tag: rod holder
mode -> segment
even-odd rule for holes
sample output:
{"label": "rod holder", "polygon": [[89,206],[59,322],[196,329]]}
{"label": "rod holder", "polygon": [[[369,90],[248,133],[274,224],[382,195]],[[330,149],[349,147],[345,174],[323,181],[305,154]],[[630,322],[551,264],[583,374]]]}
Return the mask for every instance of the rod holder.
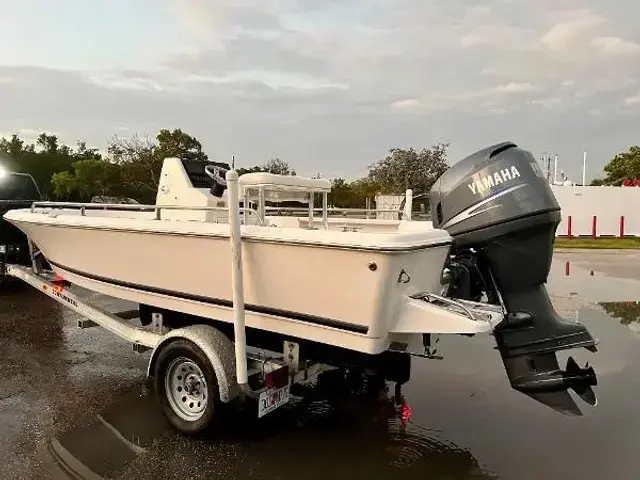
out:
{"label": "rod holder", "polygon": [[237,383],[242,386],[248,383],[246,352],[245,309],[243,281],[242,244],[240,221],[238,173],[234,170],[230,170],[225,173],[228,191],[230,238],[232,270],[233,313],[234,321],[234,342],[236,362],[236,371]]}

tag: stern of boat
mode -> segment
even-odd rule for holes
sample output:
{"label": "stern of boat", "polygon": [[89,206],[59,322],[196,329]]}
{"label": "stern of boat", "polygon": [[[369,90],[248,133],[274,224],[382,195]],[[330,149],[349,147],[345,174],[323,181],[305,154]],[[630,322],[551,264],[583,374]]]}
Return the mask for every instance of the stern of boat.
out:
{"label": "stern of boat", "polygon": [[559,366],[557,353],[582,348],[595,353],[597,341],[584,325],[561,317],[555,309],[546,287],[553,256],[555,234],[561,219],[561,209],[534,156],[511,142],[504,142],[479,151],[462,160],[440,177],[430,192],[431,210],[434,214],[434,227],[446,229],[454,239],[450,258],[445,267],[448,287],[444,295],[453,301],[468,300],[495,305],[501,309],[503,317],[492,329],[505,370],[512,388],[559,412],[571,415],[580,415],[581,411],[570,394],[570,389],[589,405],[596,405],[596,395],[592,388],[597,382],[595,370],[587,365],[583,369],[570,357],[564,370]]}

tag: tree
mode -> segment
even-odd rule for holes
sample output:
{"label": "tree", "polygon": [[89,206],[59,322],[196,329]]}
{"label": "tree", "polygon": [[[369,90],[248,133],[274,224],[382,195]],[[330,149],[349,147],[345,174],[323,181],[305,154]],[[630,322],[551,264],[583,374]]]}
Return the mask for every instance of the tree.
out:
{"label": "tree", "polygon": [[16,134],[13,134],[10,140],[3,138],[0,141],[0,152],[4,153],[11,156],[16,156],[21,154],[24,150],[24,141],[19,138]]}
{"label": "tree", "polygon": [[[140,137],[125,138],[114,136],[108,144],[107,153],[105,157],[95,148],[88,148],[85,142],[79,140],[75,149],[61,143],[56,135],[41,133],[34,143],[27,143],[16,135],[6,138],[0,138],[0,159],[4,168],[29,173],[34,177],[45,197],[52,195],[60,199],[85,201],[96,195],[133,198],[144,203],[152,203],[156,195],[163,161],[167,156],[198,161],[209,160],[199,140],[180,129],[161,129],[153,141]],[[446,157],[447,144],[441,143],[419,152],[413,149],[391,149],[386,157],[371,165],[367,177],[350,182],[340,178],[333,180],[329,201],[333,206],[347,208],[364,208],[368,200],[381,193],[404,194],[407,188],[412,188],[416,194],[427,192],[436,180],[448,167]],[[248,168],[237,168],[240,174],[251,172],[266,172],[283,175],[296,175],[295,171],[287,162],[275,157],[264,164]],[[636,154],[639,147],[633,147],[630,151]]]}
{"label": "tree", "polygon": [[132,197],[147,204],[157,193],[158,183],[164,157],[158,154],[156,145],[148,139],[140,139],[137,135],[130,138],[125,138],[114,136],[107,147],[109,161],[119,168],[121,176],[122,188]]}
{"label": "tree", "polygon": [[76,193],[78,190],[78,183],[74,174],[69,171],[64,171],[53,174],[51,181],[53,193],[56,198],[69,201],[75,200]]}
{"label": "tree", "polygon": [[265,164],[253,166],[248,168],[238,168],[237,171],[239,175],[247,173],[265,172],[274,174],[295,176],[296,174],[295,170],[285,161],[284,161],[279,158],[274,158],[270,160]]}
{"label": "tree", "polygon": [[[87,149],[84,143],[80,141],[77,153],[69,145],[60,144],[56,136],[41,132],[35,143],[28,143],[13,134],[10,139],[4,138],[0,139],[0,153],[3,167],[12,171],[27,173],[31,174],[38,185],[44,197],[48,198],[53,192],[52,178],[55,174],[70,170],[74,162],[80,158],[101,158],[96,149]],[[70,187],[71,183],[67,181],[65,188]],[[59,182],[64,182],[64,178]]]}
{"label": "tree", "polygon": [[355,196],[364,208],[366,198],[373,198],[377,195],[380,194],[383,188],[379,182],[370,178],[366,177],[357,180],[351,184],[352,188],[354,191]]}
{"label": "tree", "polygon": [[82,141],[78,141],[78,146],[76,151],[74,155],[76,159],[102,159],[102,155],[97,148],[87,148],[86,142]]}
{"label": "tree", "polygon": [[239,175],[246,173],[266,172],[269,173],[283,175],[291,175],[295,177],[296,173],[288,163],[278,158],[273,158],[265,164],[246,168],[238,168],[237,171]]}
{"label": "tree", "polygon": [[406,149],[391,149],[389,155],[369,167],[368,179],[381,190],[377,193],[394,194],[404,194],[409,187],[416,193],[428,192],[439,176],[443,174],[449,167],[447,161],[447,149],[449,144],[439,143],[431,147],[418,152],[412,148]]}
{"label": "tree", "polygon": [[330,204],[337,207],[350,208],[354,202],[355,198],[355,193],[350,183],[342,178],[337,178],[332,181],[332,186],[330,194],[328,196],[328,200]]}
{"label": "tree", "polygon": [[[45,153],[54,154],[58,152],[59,145],[58,144],[58,139],[56,135],[49,135],[46,133],[41,133],[36,141],[36,145]],[[70,149],[65,144],[64,154],[70,153]]]}
{"label": "tree", "polygon": [[339,208],[365,208],[367,205],[367,198],[373,199],[380,192],[380,186],[376,183],[368,178],[364,178],[349,182],[342,178],[338,178],[332,181],[332,187],[329,196],[329,203],[333,206]]}
{"label": "tree", "polygon": [[114,136],[108,146],[109,161],[120,168],[123,195],[134,198],[144,203],[151,203],[156,195],[162,166],[165,158],[172,157],[200,161],[208,161],[208,156],[203,152],[201,143],[194,137],[178,129],[171,130],[161,129],[156,137],[157,144],[146,138],[140,138],[136,136],[129,138]]}
{"label": "tree", "polygon": [[633,181],[640,178],[640,146],[632,145],[627,152],[619,153],[604,167],[605,177],[601,181],[603,185],[615,185],[620,186],[626,181]]}
{"label": "tree", "polygon": [[158,143],[157,148],[157,154],[163,158],[176,157],[183,159],[203,161],[208,161],[208,156],[202,151],[202,144],[194,137],[184,132],[180,129],[175,129],[171,131],[167,129],[161,129],[156,137]]}
{"label": "tree", "polygon": [[94,196],[108,196],[123,197],[127,195],[120,182],[121,172],[117,166],[102,159],[88,158],[75,161],[72,166],[73,172],[67,171],[54,174],[51,180],[54,195],[59,198],[63,198],[69,200],[88,201]]}
{"label": "tree", "polygon": [[264,171],[274,174],[295,176],[296,174],[295,170],[293,170],[287,162],[280,159],[276,157],[268,161],[263,167]]}

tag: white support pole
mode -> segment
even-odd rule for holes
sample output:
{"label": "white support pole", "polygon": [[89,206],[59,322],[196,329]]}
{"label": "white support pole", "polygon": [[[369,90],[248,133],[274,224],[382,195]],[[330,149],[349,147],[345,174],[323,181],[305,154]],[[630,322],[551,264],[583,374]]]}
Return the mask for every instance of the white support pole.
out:
{"label": "white support pole", "polygon": [[584,188],[586,181],[586,162],[587,154],[586,150],[584,151],[583,152],[583,164],[582,181],[582,185]]}
{"label": "white support pole", "polygon": [[312,189],[309,194],[308,213],[308,228],[310,229],[314,229],[314,203],[315,193]]}
{"label": "white support pole", "polygon": [[412,204],[413,202],[412,189],[408,189],[406,190],[405,203],[404,212],[408,220],[411,220],[412,214]]}
{"label": "white support pole", "polygon": [[322,201],[323,199],[322,213],[323,227],[328,230],[328,192],[323,192],[323,194]]}
{"label": "white support pole", "polygon": [[[266,210],[265,191],[264,187],[260,187],[259,192],[259,216],[263,224],[266,224]],[[245,219],[245,224],[246,226],[247,222]]]}
{"label": "white support pole", "polygon": [[553,184],[554,186],[557,182],[557,176],[558,160],[558,156],[559,155],[555,154],[554,161],[554,169]]}
{"label": "white support pole", "polygon": [[234,339],[236,362],[236,368],[237,384],[241,385],[247,385],[248,381],[246,355],[246,343],[244,297],[243,284],[242,243],[240,224],[239,197],[238,188],[238,172],[230,169],[226,174],[228,193],[230,236],[232,268],[232,280],[234,327]]}

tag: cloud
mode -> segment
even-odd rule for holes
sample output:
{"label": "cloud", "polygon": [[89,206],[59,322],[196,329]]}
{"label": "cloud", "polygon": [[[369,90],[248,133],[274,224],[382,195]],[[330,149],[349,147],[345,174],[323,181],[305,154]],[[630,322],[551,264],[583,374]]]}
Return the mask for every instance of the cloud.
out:
{"label": "cloud", "polygon": [[637,94],[632,96],[630,96],[624,99],[624,104],[627,105],[640,105],[640,93]]}
{"label": "cloud", "polygon": [[551,28],[544,33],[540,39],[540,43],[552,51],[564,51],[573,47],[591,33],[599,26],[605,23],[606,19],[589,9],[563,12],[562,17],[566,17],[567,19],[554,24]]}
{"label": "cloud", "polygon": [[418,100],[414,98],[409,98],[411,99],[407,99],[395,101],[391,103],[391,107],[397,109],[404,109],[419,106],[420,104],[419,100]]}
{"label": "cloud", "polygon": [[458,111],[474,111],[479,108],[487,108],[487,111],[503,113],[509,111],[512,107],[514,102],[518,103],[520,97],[529,95],[533,92],[537,92],[539,88],[527,82],[509,82],[475,90],[466,90],[447,93],[439,93],[427,94],[421,100],[411,99],[400,102],[394,106],[397,108],[421,106],[425,112]]}
{"label": "cloud", "polygon": [[555,109],[560,108],[564,105],[564,101],[562,97],[550,97],[546,98],[538,98],[531,100],[531,105],[539,106],[545,109],[551,110]]}
{"label": "cloud", "polygon": [[591,45],[602,52],[610,54],[619,54],[623,55],[640,53],[640,44],[630,41],[626,41],[617,37],[607,36],[605,37],[596,37],[591,40]]}
{"label": "cloud", "polygon": [[19,138],[28,143],[35,143],[42,132],[51,135],[58,135],[58,133],[49,131],[45,128],[46,129],[26,128],[18,128],[11,131],[0,131],[0,138],[9,138],[13,136],[13,135],[17,135]]}
{"label": "cloud", "polygon": [[223,47],[222,38],[226,30],[227,22],[225,16],[225,8],[221,8],[220,2],[213,2],[205,0],[170,0],[168,3],[170,11],[178,21],[190,43],[191,48],[201,49],[219,48]]}
{"label": "cloud", "polygon": [[138,90],[143,91],[150,90],[161,91],[165,89],[157,79],[146,78],[142,75],[137,76],[119,72],[112,73],[107,73],[88,75],[87,79],[97,85],[110,89]]}
{"label": "cloud", "polygon": [[239,35],[252,36],[258,38],[264,38],[281,29],[279,16],[269,11],[269,1],[261,2],[259,7],[253,2],[245,0],[218,0],[214,1],[206,0],[168,0],[169,10],[183,28],[192,51],[225,50],[226,41]]}

